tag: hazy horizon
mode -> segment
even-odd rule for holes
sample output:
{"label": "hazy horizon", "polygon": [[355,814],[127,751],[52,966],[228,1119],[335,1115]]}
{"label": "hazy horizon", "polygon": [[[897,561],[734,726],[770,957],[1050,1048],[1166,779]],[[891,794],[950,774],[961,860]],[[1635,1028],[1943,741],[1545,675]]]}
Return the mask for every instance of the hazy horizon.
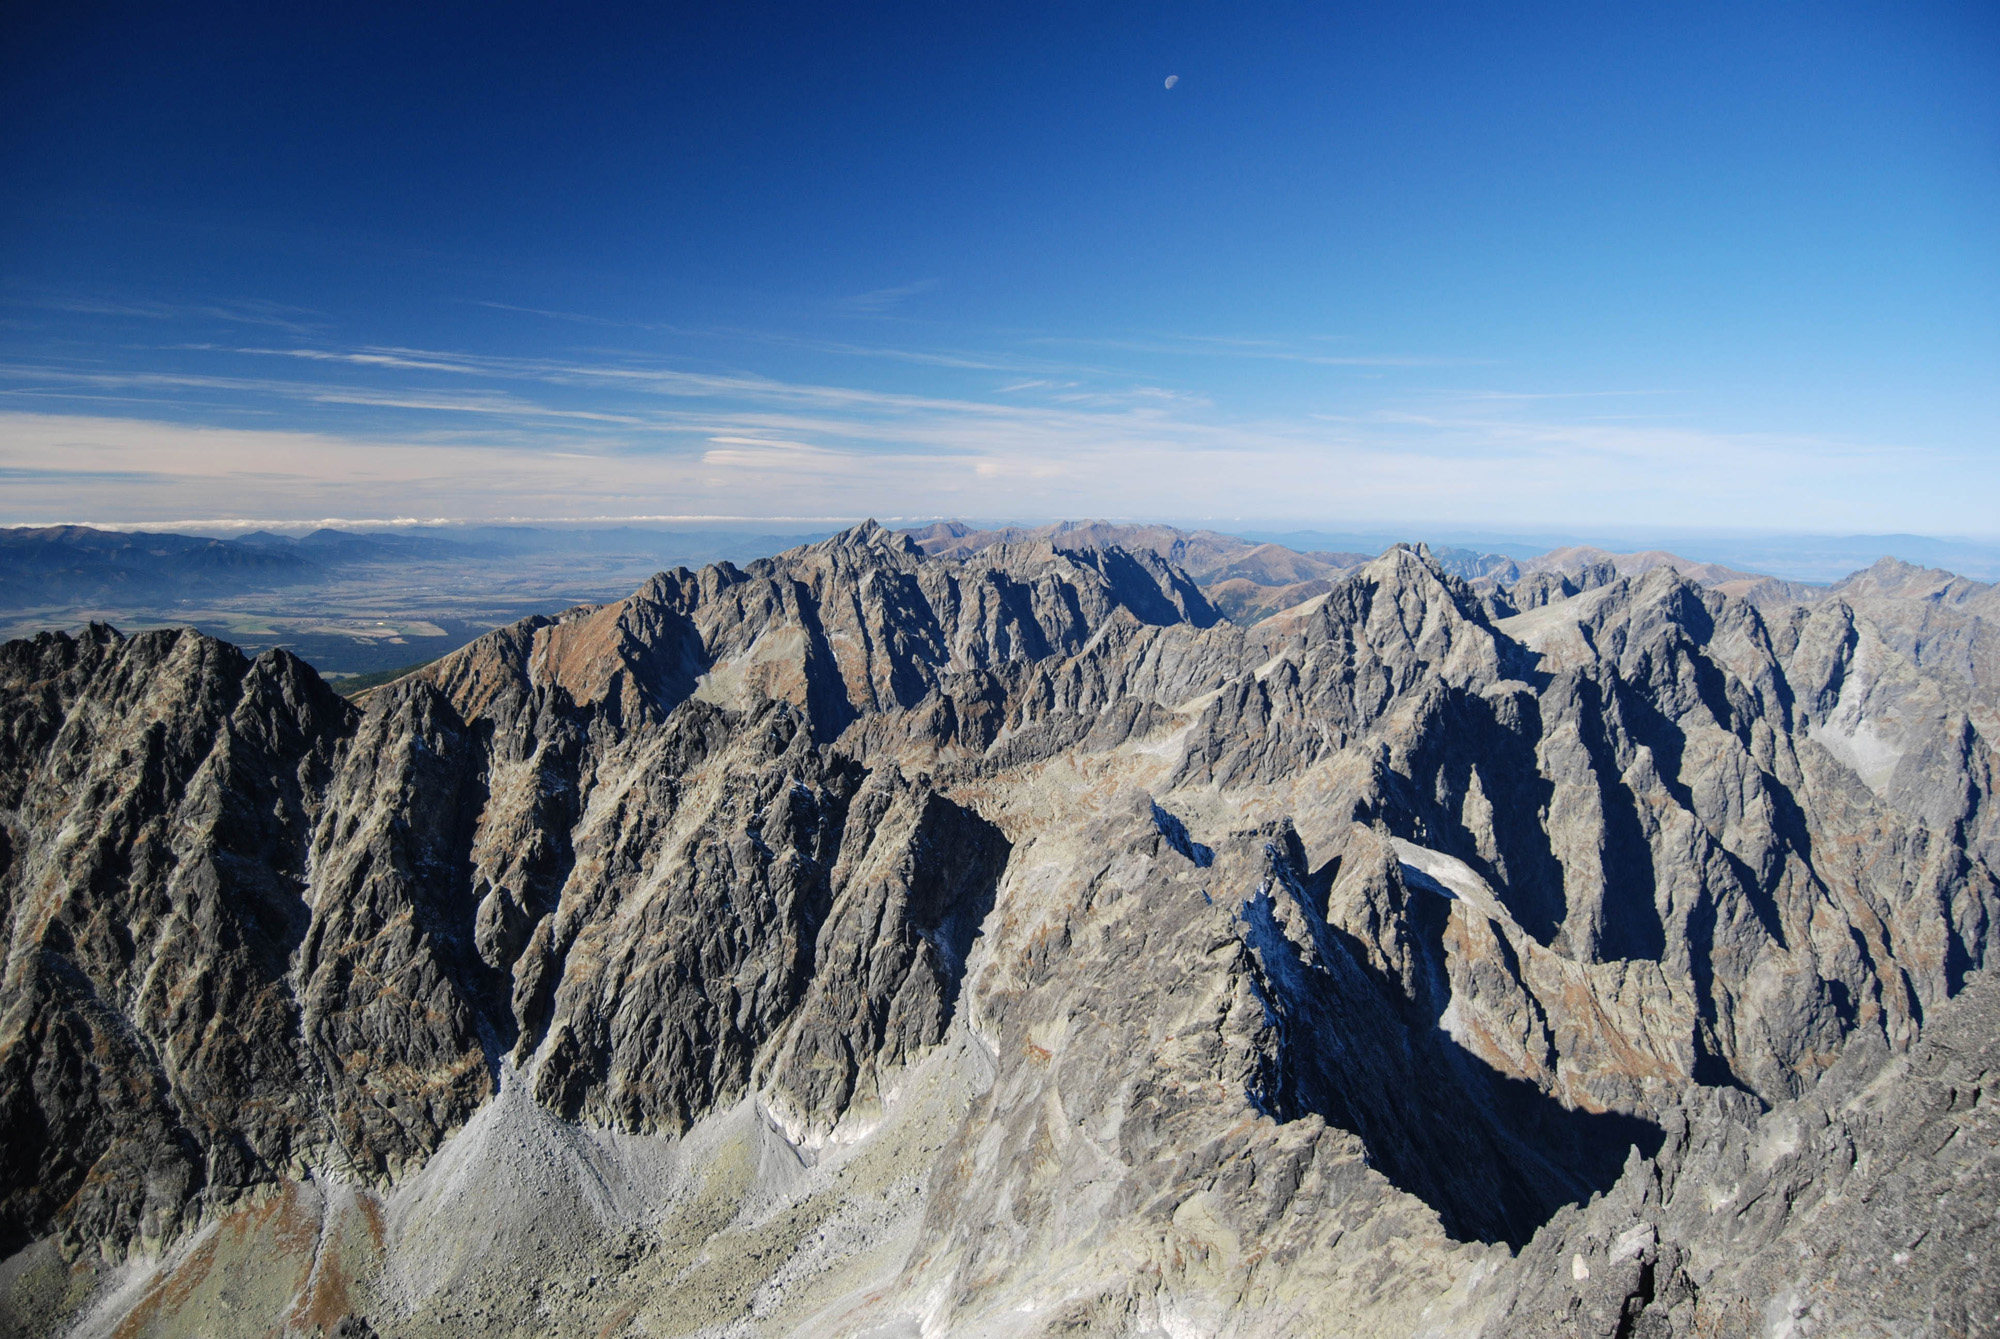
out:
{"label": "hazy horizon", "polygon": [[[1570,547],[1596,548],[1624,554],[1666,550],[1681,558],[1821,585],[1855,573],[1886,557],[1985,581],[2000,580],[2000,541],[1976,536],[1932,536],[1903,533],[1820,534],[1728,529],[1499,529],[1420,521],[1375,521],[1361,527],[1330,520],[1317,525],[1244,517],[1021,516],[1001,517],[882,514],[874,516],[769,517],[421,518],[320,518],[294,521],[252,518],[127,523],[78,520],[50,522],[110,531],[175,534],[230,539],[265,532],[296,538],[318,531],[450,536],[475,532],[572,532],[667,539],[726,539],[728,550],[748,558],[813,541],[868,519],[901,531],[942,523],[960,523],[977,530],[1089,523],[1168,527],[1186,531],[1207,531],[1296,549],[1379,553],[1393,544],[1422,542],[1523,559]],[[0,529],[40,529],[48,526],[30,524]],[[766,541],[756,553],[743,546]]]}

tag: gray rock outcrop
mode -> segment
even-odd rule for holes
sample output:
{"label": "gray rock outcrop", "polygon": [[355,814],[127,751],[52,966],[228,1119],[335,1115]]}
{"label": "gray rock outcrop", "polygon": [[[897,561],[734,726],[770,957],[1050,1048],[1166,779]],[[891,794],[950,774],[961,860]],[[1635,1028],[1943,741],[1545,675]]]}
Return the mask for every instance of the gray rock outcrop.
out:
{"label": "gray rock outcrop", "polygon": [[1042,538],[938,558],[872,524],[765,561],[659,574],[625,601],[517,623],[350,706],[283,652],[255,659],[192,632],[50,636],[0,647],[0,890],[9,939],[0,1016],[0,1313],[12,1333],[1193,1334],[1751,1333],[1781,1312],[1795,1332],[1990,1331],[1993,1214],[1992,955],[2000,941],[2000,806],[1985,689],[1840,599],[1759,608],[1659,568],[1531,575],[1498,597],[1399,547],[1259,625],[1227,625],[1188,574],[1155,554]]}

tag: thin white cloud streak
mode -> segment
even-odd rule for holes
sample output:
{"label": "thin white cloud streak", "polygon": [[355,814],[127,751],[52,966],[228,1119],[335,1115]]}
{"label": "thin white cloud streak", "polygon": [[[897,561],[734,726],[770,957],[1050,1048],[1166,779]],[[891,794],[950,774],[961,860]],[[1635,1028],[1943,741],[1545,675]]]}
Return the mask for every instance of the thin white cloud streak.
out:
{"label": "thin white cloud streak", "polygon": [[994,371],[1018,374],[1089,375],[1122,375],[1117,369],[1060,360],[1021,357],[1017,355],[957,350],[915,350],[889,346],[870,345],[728,328],[710,333],[767,344],[839,355],[973,371]]}
{"label": "thin white cloud streak", "polygon": [[[626,320],[482,300],[468,304],[494,310],[599,327],[670,333],[707,339],[739,341],[853,357],[973,371],[1116,375],[1116,370],[1064,361],[950,349],[921,350],[817,338],[739,327],[692,328],[664,323]],[[255,350],[262,353],[293,354],[291,350]],[[307,353],[299,356],[329,356]]]}
{"label": "thin white cloud streak", "polygon": [[477,300],[468,304],[498,311],[534,316],[558,321],[612,328],[689,333],[681,328],[663,323],[622,320],[588,314],[522,306],[487,300]]}
{"label": "thin white cloud streak", "polygon": [[[612,387],[685,399],[727,399],[904,414],[939,412],[972,416],[1014,417],[1044,413],[1060,417],[1060,412],[978,400],[913,395],[852,387],[781,381],[754,375],[698,373],[662,367],[460,355],[421,350],[377,348],[352,352],[247,348],[232,352],[353,365],[368,368],[447,373],[575,388]],[[1145,386],[1083,392],[1050,386],[1054,400],[1101,407],[1148,404],[1205,405],[1207,400],[1163,387]],[[316,386],[280,381],[187,379],[179,384],[232,385],[315,399],[322,393]],[[542,408],[544,416],[585,416],[577,413]],[[105,384],[114,384],[118,374],[91,374]]]}
{"label": "thin white cloud streak", "polygon": [[[1020,374],[1123,375],[1116,369],[1061,360],[957,349],[913,349],[812,337],[734,326],[695,328],[665,323],[619,319],[584,313],[530,307],[488,300],[475,300],[467,305],[570,323],[698,337],[708,341],[737,341],[859,358],[903,362],[915,365],[971,371],[994,371]],[[906,296],[928,290],[935,285],[924,283],[859,296],[863,298]],[[311,351],[273,350],[244,351],[279,355],[315,357],[339,357]]]}
{"label": "thin white cloud streak", "polygon": [[116,300],[79,296],[44,296],[16,300],[19,304],[39,309],[81,315],[159,321],[213,320],[229,324],[266,327],[301,336],[317,334],[326,328],[322,312],[258,299],[226,300],[193,304],[176,304],[126,299]]}
{"label": "thin white cloud streak", "polygon": [[616,387],[688,398],[734,397],[843,406],[867,405],[885,408],[954,408],[973,413],[985,407],[978,402],[914,396],[848,387],[785,382],[750,374],[698,373],[664,367],[450,354],[422,350],[375,348],[349,352],[324,350],[245,348],[232,351],[243,354],[346,364],[367,368],[450,373],[454,375],[537,381],[551,385]]}
{"label": "thin white cloud streak", "polygon": [[879,289],[852,295],[840,299],[834,304],[840,309],[854,313],[873,314],[884,312],[900,304],[907,299],[936,289],[939,281],[927,278],[903,285]]}
{"label": "thin white cloud streak", "polygon": [[1015,374],[1076,371],[1073,365],[1047,360],[1011,358],[995,355],[954,352],[936,352],[759,334],[745,332],[742,337],[772,344],[838,355],[905,362],[917,365],[949,368],[958,370],[1006,372]]}
{"label": "thin white cloud streak", "polygon": [[[259,378],[227,377],[195,374],[78,372],[61,368],[0,366],[0,376],[22,379],[31,378],[111,390],[221,390],[273,396],[312,403],[528,418],[569,419],[642,427],[645,418],[583,410],[558,409],[500,393],[452,393],[395,391]],[[47,393],[31,390],[17,393]]]}
{"label": "thin white cloud streak", "polygon": [[1029,341],[1035,343],[1111,349],[1129,352],[1186,357],[1226,357],[1295,363],[1328,367],[1389,368],[1476,366],[1490,364],[1492,360],[1428,356],[1376,355],[1332,355],[1301,351],[1274,341],[1244,340],[1198,336],[1175,336],[1153,339],[1119,339],[1046,336]]}
{"label": "thin white cloud streak", "polygon": [[[80,514],[47,524],[78,525],[115,532],[146,530],[203,533],[232,533],[262,530],[296,534],[322,528],[337,528],[363,531],[503,525],[564,527],[585,526],[714,526],[768,525],[784,527],[848,526],[864,519],[859,515],[789,516],[697,514],[590,515],[580,516],[502,515],[485,517],[433,516],[213,517],[208,516],[170,517],[138,522]],[[875,518],[888,525],[931,518],[885,515]]]}

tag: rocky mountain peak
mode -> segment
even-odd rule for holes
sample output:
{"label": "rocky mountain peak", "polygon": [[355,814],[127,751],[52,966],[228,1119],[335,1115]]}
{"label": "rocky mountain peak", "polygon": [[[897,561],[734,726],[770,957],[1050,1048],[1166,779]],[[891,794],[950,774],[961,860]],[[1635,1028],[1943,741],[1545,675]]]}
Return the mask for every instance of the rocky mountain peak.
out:
{"label": "rocky mountain peak", "polygon": [[625,600],[524,619],[351,706],[282,652],[256,659],[193,631],[43,637],[0,647],[0,904],[8,934],[0,1018],[0,1312],[16,1334],[51,1334],[80,1323],[135,1332],[467,1333],[520,1321],[538,1333],[971,1334],[1722,1333],[1802,1289],[1901,1324],[1885,1264],[1837,1261],[1833,1241],[1890,1242],[1856,1204],[1894,1205],[1896,1250],[1952,1261],[1965,1319],[1989,1217],[1990,972],[2000,918],[2000,769],[1974,682],[1919,663],[1857,598],[1765,612],[1672,570],[1564,572],[1504,607],[1405,545],[1337,576],[1309,609],[1247,628],[1224,624],[1185,570],[1152,551],[1029,535],[939,558],[873,524],[756,562],[660,573]]}
{"label": "rocky mountain peak", "polygon": [[1974,582],[1947,571],[1920,566],[1886,556],[1868,568],[1853,574],[1832,586],[1830,592],[1843,599],[1897,598],[1907,600],[1923,600],[1952,605],[1974,602],[1991,604],[1994,588],[1984,583]]}
{"label": "rocky mountain peak", "polygon": [[873,549],[903,555],[921,556],[923,551],[909,536],[888,530],[872,517],[808,548],[815,551],[832,552],[850,549]]}

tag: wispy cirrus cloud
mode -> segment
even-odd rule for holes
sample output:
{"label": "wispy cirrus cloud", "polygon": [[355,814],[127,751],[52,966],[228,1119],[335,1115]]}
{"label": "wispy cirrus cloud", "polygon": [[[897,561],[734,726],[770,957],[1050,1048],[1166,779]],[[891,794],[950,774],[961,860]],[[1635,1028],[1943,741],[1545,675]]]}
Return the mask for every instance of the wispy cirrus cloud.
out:
{"label": "wispy cirrus cloud", "polygon": [[1153,355],[1163,355],[1187,358],[1233,358],[1284,362],[1332,368],[1404,368],[1490,365],[1491,359],[1419,355],[1326,353],[1288,341],[1191,335],[1164,335],[1151,337],[1121,338],[1052,336],[1036,336],[1032,343],[1051,346],[1085,347]]}
{"label": "wispy cirrus cloud", "polygon": [[84,387],[128,393],[121,398],[134,399],[133,392],[155,391],[155,399],[184,390],[222,391],[290,399],[308,403],[537,419],[571,419],[638,426],[645,421],[636,417],[587,410],[556,408],[500,392],[401,391],[276,379],[173,373],[82,371],[59,368],[0,365],[0,378],[26,384],[5,388],[0,393],[45,394],[53,387]]}
{"label": "wispy cirrus cloud", "polygon": [[9,304],[67,315],[153,322],[214,323],[268,328],[300,336],[323,334],[329,326],[324,312],[261,299],[228,299],[175,303],[142,299],[105,297],[86,294],[42,294],[12,297]]}
{"label": "wispy cirrus cloud", "polygon": [[[231,352],[247,355],[346,364],[365,368],[437,373],[567,387],[598,387],[684,398],[737,398],[752,402],[799,404],[841,408],[873,408],[884,412],[945,411],[975,415],[1032,412],[1017,406],[972,399],[923,395],[823,383],[788,381],[754,374],[693,372],[650,362],[599,362],[464,355],[431,350],[380,348],[355,350],[240,348]],[[1202,398],[1163,387],[1137,385],[1084,391],[1077,384],[1039,380],[1015,385],[1015,389],[1048,389],[1055,399],[1081,403],[1112,404],[1179,400],[1192,403]]]}
{"label": "wispy cirrus cloud", "polygon": [[909,283],[867,291],[842,297],[834,305],[845,312],[860,314],[878,314],[888,311],[913,297],[935,290],[939,285],[935,278],[926,278]]}
{"label": "wispy cirrus cloud", "polygon": [[547,320],[617,329],[649,331],[682,331],[684,328],[661,322],[638,321],[607,317],[599,315],[519,305],[490,300],[468,300],[469,305],[494,311],[533,316]]}

